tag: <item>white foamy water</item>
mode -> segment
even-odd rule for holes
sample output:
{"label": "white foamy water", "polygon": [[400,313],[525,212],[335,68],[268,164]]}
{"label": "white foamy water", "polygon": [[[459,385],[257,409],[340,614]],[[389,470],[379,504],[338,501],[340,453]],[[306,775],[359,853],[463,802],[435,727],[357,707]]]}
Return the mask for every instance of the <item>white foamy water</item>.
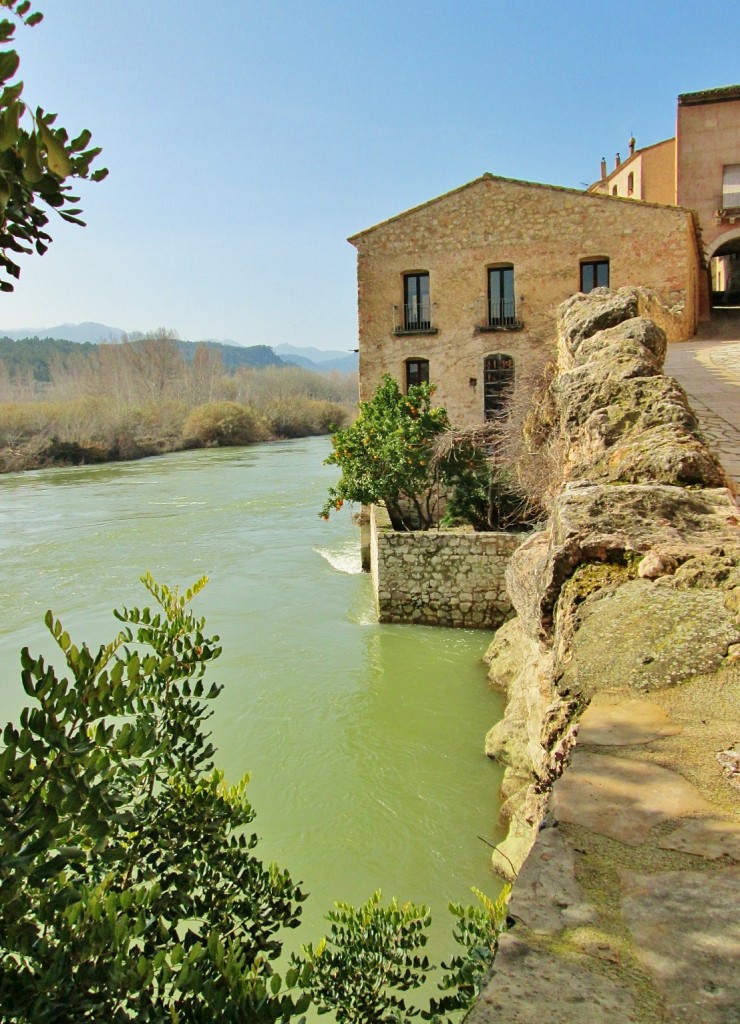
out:
{"label": "white foamy water", "polygon": [[331,548],[322,548],[316,547],[312,549],[323,558],[337,571],[352,575],[362,573],[360,549],[358,540],[351,539]]}

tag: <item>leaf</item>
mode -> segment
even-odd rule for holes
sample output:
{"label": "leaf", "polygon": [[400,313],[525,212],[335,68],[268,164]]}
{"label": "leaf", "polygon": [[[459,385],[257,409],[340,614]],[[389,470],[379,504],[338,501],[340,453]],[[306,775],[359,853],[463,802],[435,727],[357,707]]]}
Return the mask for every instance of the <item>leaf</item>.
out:
{"label": "leaf", "polygon": [[79,152],[85,149],[89,144],[92,138],[90,130],[84,129],[76,138],[72,140],[69,149],[74,152]]}
{"label": "leaf", "polygon": [[20,62],[18,54],[13,50],[9,50],[0,52],[0,82],[4,82],[13,76],[17,72]]}
{"label": "leaf", "polygon": [[62,179],[68,177],[72,172],[72,165],[64,147],[43,121],[38,121],[38,127],[47,155],[47,165],[50,171]]}
{"label": "leaf", "polygon": [[24,133],[18,146],[18,149],[25,165],[23,169],[23,176],[26,181],[31,184],[35,184],[39,182],[43,176],[44,171],[39,157],[38,140],[38,136],[34,133],[27,135]]}

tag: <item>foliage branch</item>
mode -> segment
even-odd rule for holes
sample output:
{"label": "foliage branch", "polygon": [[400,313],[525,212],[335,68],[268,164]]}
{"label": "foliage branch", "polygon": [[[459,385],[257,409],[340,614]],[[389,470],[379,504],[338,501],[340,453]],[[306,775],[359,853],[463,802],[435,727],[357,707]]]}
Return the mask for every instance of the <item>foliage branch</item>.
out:
{"label": "foliage branch", "polygon": [[[454,938],[465,950],[441,966],[446,973],[436,987],[445,994],[428,999],[426,1006],[409,1004],[405,994],[422,986],[433,968],[421,951],[427,942],[426,930],[432,921],[428,908],[410,903],[400,906],[395,898],[386,906],[381,905],[379,890],[359,909],[345,903],[335,903],[335,910],[326,916],[332,928],[315,948],[311,945],[303,946],[303,957],[293,960],[303,968],[307,987],[320,1014],[333,1011],[338,1024],[376,1024],[380,1022],[404,1022],[419,1016],[436,1024],[459,1018],[460,1013],[471,1009],[495,952],[499,937],[506,926],[506,910],[510,888],[506,885],[497,900],[493,901],[478,890],[473,890],[479,900],[477,905],[450,904],[449,909],[456,919]],[[306,962],[311,972],[305,972]]]}
{"label": "foliage branch", "polygon": [[246,794],[247,777],[230,787],[212,764],[213,750],[203,727],[221,687],[204,682],[205,669],[219,656],[218,637],[207,637],[187,606],[205,583],[205,578],[183,594],[143,579],[159,610],[130,608],[115,613],[124,625],[114,641],[94,651],[75,644],[50,612],[45,622],[65,658],[68,674],[62,678],[43,660],[22,652],[22,682],[34,704],[21,713],[19,726],[6,726],[0,765],[0,1019],[40,1024],[65,1020],[166,1022],[179,1021],[270,1021],[287,1018],[308,1004],[305,995],[294,1000],[269,962],[280,953],[279,929],[297,926],[303,895],[284,870],[262,864],[253,853],[257,838],[246,830],[254,815]]}
{"label": "foliage branch", "polygon": [[[20,273],[17,256],[34,252],[43,254],[52,240],[47,230],[50,211],[54,211],[65,221],[84,226],[80,218],[79,197],[72,195],[68,179],[102,180],[108,173],[104,167],[91,172],[91,165],[102,150],[90,146],[91,132],[84,130],[72,140],[64,127],[55,127],[56,114],[46,112],[38,105],[33,112],[22,99],[24,83],[16,78],[20,63],[18,53],[12,47],[16,24],[7,18],[0,18],[0,48],[0,75],[0,238],[0,291],[12,291]],[[0,0],[0,7],[27,26],[37,25],[44,17],[39,11],[32,11],[30,0]]]}

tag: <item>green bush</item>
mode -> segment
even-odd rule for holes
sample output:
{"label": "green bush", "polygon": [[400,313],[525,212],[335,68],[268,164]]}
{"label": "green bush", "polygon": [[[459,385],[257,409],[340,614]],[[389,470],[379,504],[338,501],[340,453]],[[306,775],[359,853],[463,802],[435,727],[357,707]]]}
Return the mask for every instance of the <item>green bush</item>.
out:
{"label": "green bush", "polygon": [[203,445],[237,446],[265,440],[267,433],[263,421],[248,407],[234,401],[215,401],[195,408],[188,416],[183,427],[183,437],[188,441]]}

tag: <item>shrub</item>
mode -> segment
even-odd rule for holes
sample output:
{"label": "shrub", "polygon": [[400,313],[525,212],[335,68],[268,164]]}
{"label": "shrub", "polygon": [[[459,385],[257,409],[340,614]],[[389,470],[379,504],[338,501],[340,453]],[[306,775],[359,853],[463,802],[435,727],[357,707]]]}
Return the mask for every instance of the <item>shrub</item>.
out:
{"label": "shrub", "polygon": [[265,412],[272,433],[280,437],[291,438],[325,434],[343,424],[347,418],[347,409],[331,401],[311,399],[296,395],[293,399],[283,398],[266,403]]}
{"label": "shrub", "polygon": [[188,441],[203,445],[234,446],[243,445],[266,439],[267,434],[263,421],[248,407],[236,402],[228,401],[215,401],[195,408],[187,418],[183,427],[183,437]]}

